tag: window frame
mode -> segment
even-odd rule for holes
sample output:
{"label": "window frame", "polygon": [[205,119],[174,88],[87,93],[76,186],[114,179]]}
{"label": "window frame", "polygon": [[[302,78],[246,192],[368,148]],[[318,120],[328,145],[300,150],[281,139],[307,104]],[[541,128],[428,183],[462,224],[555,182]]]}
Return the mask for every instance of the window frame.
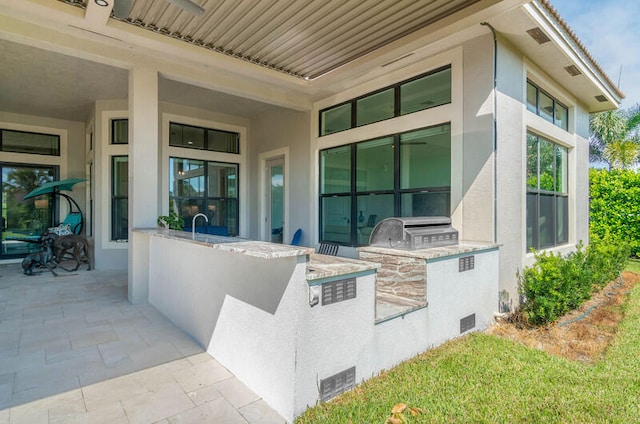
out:
{"label": "window frame", "polygon": [[[115,155],[110,155],[110,161],[111,165],[110,169],[111,183],[110,216],[111,216],[110,227],[110,241],[118,243],[126,242],[128,241],[129,227],[127,222],[127,238],[116,237],[116,231],[118,227],[116,225],[117,217],[115,205],[117,201],[121,201],[125,200],[127,203],[127,211],[128,209],[128,175],[129,155],[113,154]],[[115,170],[116,160],[119,158],[126,158],[127,168],[127,195],[116,195]]]}
{"label": "window frame", "polygon": [[[447,195],[446,215],[451,217],[451,176],[452,162],[449,163],[449,186],[425,186],[405,188],[401,188],[401,174],[402,170],[401,155],[401,140],[403,135],[415,133],[432,128],[449,127],[449,148],[452,149],[451,122],[438,124],[356,142],[319,150],[318,177],[319,175],[318,211],[319,215],[318,224],[320,241],[331,241],[347,246],[355,247],[367,245],[358,242],[358,221],[359,215],[358,200],[366,196],[387,195],[393,195],[393,217],[411,216],[402,210],[402,204],[403,196],[407,194],[434,193],[443,193]],[[391,137],[393,150],[393,188],[387,189],[358,190],[358,181],[357,156],[358,146],[366,143]],[[349,191],[337,191],[323,192],[324,170],[322,162],[322,153],[329,150],[350,147]],[[350,198],[349,237],[350,241],[346,244],[340,241],[325,239],[323,226],[324,218],[323,211],[324,199],[346,197]]]}
{"label": "window frame", "polygon": [[[403,114],[401,114],[401,89],[403,85],[414,82],[423,78],[434,75],[448,70],[452,75],[452,65],[448,64],[431,70],[427,72],[399,82],[376,90],[343,102],[321,109],[318,113],[318,136],[322,137],[334,134],[351,129],[357,128],[395,118],[452,103],[452,82],[453,78],[450,74],[449,83],[449,100],[445,103],[429,105],[423,108]],[[358,102],[391,89],[393,90],[393,115],[387,118],[365,123],[358,125],[357,108]],[[323,128],[325,120],[325,113],[349,104],[351,108],[350,125],[346,128],[327,133],[323,133]]]}
{"label": "window frame", "polygon": [[[536,188],[529,185],[529,157],[527,157],[527,169],[525,183],[525,209],[526,213],[525,236],[526,251],[549,249],[569,244],[570,237],[569,216],[569,186],[568,182],[569,176],[569,148],[553,141],[531,130],[527,130],[526,136],[527,150],[527,156],[529,152],[529,146],[530,137],[536,137]],[[541,140],[553,146],[553,171],[553,190],[546,189],[541,187]],[[540,220],[541,216],[541,206],[543,198],[551,198],[552,223],[550,232],[552,236],[550,242],[541,244]],[[558,187],[558,156],[561,152],[564,181],[561,181],[563,187]],[[561,237],[558,232],[558,225],[562,221],[564,231]],[[530,217],[530,206],[534,211],[535,215]],[[535,205],[529,205],[531,199],[535,199]],[[558,202],[563,202],[563,207],[559,209]],[[531,239],[529,235],[530,220],[531,222]]]}
{"label": "window frame", "polygon": [[[61,136],[58,134],[51,134],[33,131],[29,131],[19,130],[7,128],[0,128],[0,152],[10,153],[25,154],[36,155],[50,157],[61,157]],[[37,135],[49,137],[53,137],[57,140],[56,144],[56,148],[52,150],[52,153],[45,153],[28,151],[10,150],[5,150],[4,145],[4,132],[20,133],[25,134]]]}
{"label": "window frame", "polygon": [[[527,93],[525,103],[527,106],[527,110],[539,116],[546,121],[566,131],[569,131],[569,112],[570,108],[553,96],[547,91],[541,88],[528,78],[526,81],[527,85]],[[549,98],[552,102],[552,106],[551,119],[547,119],[540,111],[540,95],[541,93]],[[529,86],[535,89],[535,112],[529,106],[529,101],[528,90]],[[566,112],[565,116],[566,116],[565,122],[558,122],[557,118],[558,106],[561,106]]]}
{"label": "window frame", "polygon": [[[176,205],[185,200],[199,202],[206,204],[212,201],[234,201],[236,204],[234,220],[236,221],[234,231],[226,225],[229,232],[229,236],[239,236],[241,224],[240,221],[240,204],[241,206],[240,184],[241,164],[238,162],[233,162],[218,160],[197,159],[189,157],[181,157],[170,155],[167,169],[171,169],[170,164],[172,160],[176,160],[197,161],[202,162],[203,170],[203,192],[202,196],[179,196],[171,193],[170,181],[172,177],[168,171],[169,182],[168,199]],[[236,184],[236,193],[235,197],[231,196],[210,196],[209,183],[209,164],[214,164],[231,165],[235,166]],[[209,226],[213,223],[208,222]]]}
{"label": "window frame", "polygon": [[[174,121],[169,121],[169,147],[182,148],[203,151],[221,153],[241,155],[240,142],[240,133],[232,131],[218,129],[216,128],[211,128],[188,124],[185,124]],[[204,131],[203,132],[203,144],[202,148],[194,146],[184,145],[177,145],[171,144],[171,129],[173,125],[180,126],[184,131],[184,127],[188,127]],[[233,151],[229,150],[218,150],[210,148],[209,135],[210,131],[232,134],[236,135],[235,148]]]}

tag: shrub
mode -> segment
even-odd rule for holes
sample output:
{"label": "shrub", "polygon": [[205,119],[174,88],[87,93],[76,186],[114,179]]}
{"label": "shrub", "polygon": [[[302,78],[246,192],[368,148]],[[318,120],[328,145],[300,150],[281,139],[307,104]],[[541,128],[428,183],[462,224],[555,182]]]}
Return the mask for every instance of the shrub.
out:
{"label": "shrub", "polygon": [[601,288],[618,274],[624,267],[629,256],[630,249],[628,244],[617,241],[609,237],[602,239],[596,237],[586,249],[580,242],[575,251],[563,257],[560,253],[544,252],[535,252],[535,263],[529,267],[525,267],[522,273],[518,275],[520,292],[523,297],[521,312],[528,323],[535,325],[543,325],[554,321],[567,312],[578,307],[585,301],[589,299],[593,291]]}
{"label": "shrub", "polygon": [[590,233],[592,238],[596,237],[603,238],[611,237],[628,242],[633,256],[640,257],[640,173],[632,170],[615,170],[611,171],[590,169]]}

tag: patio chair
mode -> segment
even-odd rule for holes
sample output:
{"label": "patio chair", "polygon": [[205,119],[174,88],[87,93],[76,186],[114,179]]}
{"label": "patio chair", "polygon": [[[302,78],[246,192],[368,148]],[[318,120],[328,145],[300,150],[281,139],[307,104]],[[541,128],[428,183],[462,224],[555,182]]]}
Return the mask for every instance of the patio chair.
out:
{"label": "patio chair", "polygon": [[296,230],[291,241],[290,245],[295,246],[299,246],[300,244],[302,233],[302,228],[301,230],[300,228]]}
{"label": "patio chair", "polygon": [[65,218],[61,224],[62,225],[68,225],[73,234],[77,235],[81,233],[83,226],[83,220],[81,212],[70,212]]}
{"label": "patio chair", "polygon": [[336,256],[338,252],[339,246],[339,244],[332,242],[321,242],[319,247],[317,251],[317,253],[325,255]]}

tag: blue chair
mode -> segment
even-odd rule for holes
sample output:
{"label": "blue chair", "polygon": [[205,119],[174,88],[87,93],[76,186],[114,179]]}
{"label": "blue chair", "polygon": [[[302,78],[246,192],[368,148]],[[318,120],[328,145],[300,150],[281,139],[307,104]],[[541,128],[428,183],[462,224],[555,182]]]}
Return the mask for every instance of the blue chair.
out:
{"label": "blue chair", "polygon": [[300,244],[302,233],[302,229],[298,228],[294,234],[292,239],[290,245],[297,246],[301,245]]}
{"label": "blue chair", "polygon": [[70,230],[75,234],[80,234],[82,230],[83,224],[82,214],[79,212],[70,212],[65,218],[61,225],[69,225]]}

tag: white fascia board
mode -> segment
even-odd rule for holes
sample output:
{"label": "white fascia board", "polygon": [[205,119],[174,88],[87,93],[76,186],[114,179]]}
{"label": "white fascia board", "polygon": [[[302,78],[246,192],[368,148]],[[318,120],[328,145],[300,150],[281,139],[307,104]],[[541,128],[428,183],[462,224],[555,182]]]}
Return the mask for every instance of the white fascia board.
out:
{"label": "white fascia board", "polygon": [[563,30],[556,25],[553,19],[538,3],[534,1],[523,6],[524,10],[539,27],[550,37],[552,41],[598,90],[602,92],[612,104],[618,108],[622,100],[611,86],[602,75],[589,61],[585,59],[579,48]]}

